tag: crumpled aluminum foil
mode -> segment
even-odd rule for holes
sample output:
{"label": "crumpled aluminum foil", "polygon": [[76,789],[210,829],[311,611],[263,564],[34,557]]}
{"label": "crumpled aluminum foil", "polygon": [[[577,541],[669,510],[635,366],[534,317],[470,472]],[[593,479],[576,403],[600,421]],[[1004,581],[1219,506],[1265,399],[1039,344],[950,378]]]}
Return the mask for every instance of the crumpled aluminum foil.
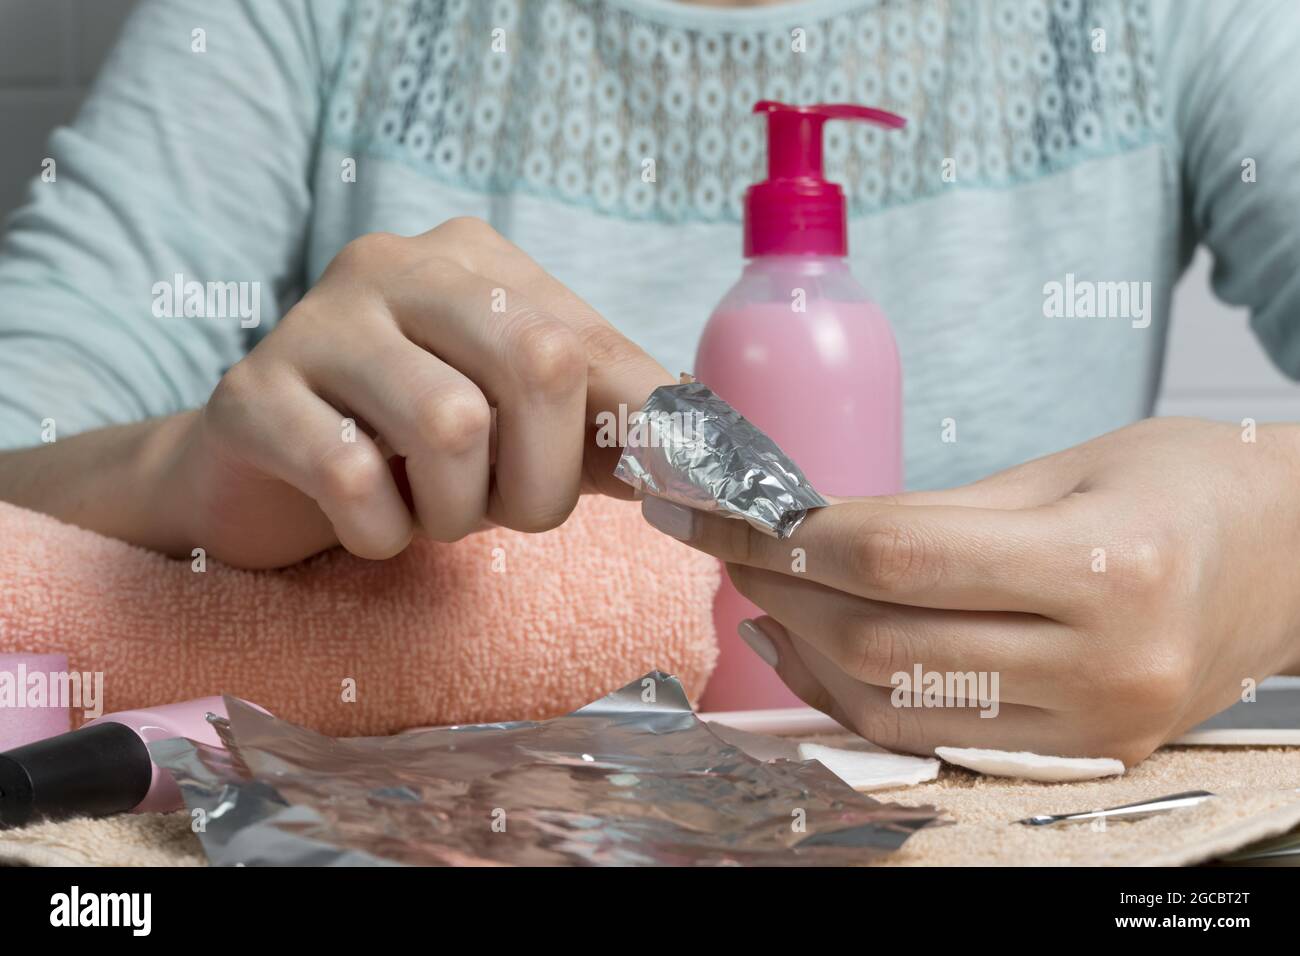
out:
{"label": "crumpled aluminum foil", "polygon": [[759,762],[723,740],[694,715],[677,679],[656,671],[568,715],[550,720],[451,727],[378,738],[332,739],[265,714],[228,696],[229,720],[211,717],[227,750],[180,738],[149,744],[153,759],[177,779],[210,861],[218,865],[581,865],[861,864],[891,851],[937,816],[933,808],[882,803],[856,793],[816,761]]}
{"label": "crumpled aluminum foil", "polygon": [[629,440],[613,474],[636,489],[688,507],[745,519],[754,528],[778,538],[788,538],[811,510],[829,503],[813,489],[800,469],[774,442],[707,387],[684,376],[681,384],[656,388],[641,411],[636,441]]}

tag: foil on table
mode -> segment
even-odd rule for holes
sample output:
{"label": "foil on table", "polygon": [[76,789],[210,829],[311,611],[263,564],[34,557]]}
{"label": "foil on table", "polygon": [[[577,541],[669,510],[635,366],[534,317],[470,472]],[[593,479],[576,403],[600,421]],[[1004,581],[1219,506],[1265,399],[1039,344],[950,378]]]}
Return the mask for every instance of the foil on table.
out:
{"label": "foil on table", "polygon": [[684,376],[681,384],[656,388],[639,414],[638,426],[630,435],[614,474],[634,488],[684,506],[741,518],[762,532],[782,539],[791,535],[811,509],[827,506],[827,501],[813,489],[800,469],[771,439],[705,386]]}
{"label": "foil on table", "polygon": [[153,759],[177,780],[209,860],[215,865],[595,865],[860,864],[887,854],[936,817],[935,810],[879,802],[854,791],[816,761],[758,761],[722,739],[695,716],[677,679],[656,671],[566,716],[546,720],[462,726],[374,738],[330,738],[271,716],[228,696],[229,720],[211,717],[226,749],[178,738],[150,744]]}

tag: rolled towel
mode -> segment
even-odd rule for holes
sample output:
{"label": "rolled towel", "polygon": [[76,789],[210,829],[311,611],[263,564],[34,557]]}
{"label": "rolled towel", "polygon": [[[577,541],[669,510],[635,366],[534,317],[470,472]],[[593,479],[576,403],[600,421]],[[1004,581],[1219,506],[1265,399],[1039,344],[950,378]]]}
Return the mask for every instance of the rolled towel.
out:
{"label": "rolled towel", "polygon": [[279,716],[334,736],[387,734],[415,726],[549,717],[571,711],[656,668],[678,676],[693,699],[701,693],[717,657],[711,603],[719,578],[717,562],[647,527],[636,504],[586,495],[568,522],[554,531],[533,536],[495,528],[450,545],[419,540],[394,560],[370,563],[337,549],[285,570],[244,572],[208,559],[205,570],[0,502],[0,652],[67,653],[70,671],[103,672],[104,713],[228,692],[259,704]]}

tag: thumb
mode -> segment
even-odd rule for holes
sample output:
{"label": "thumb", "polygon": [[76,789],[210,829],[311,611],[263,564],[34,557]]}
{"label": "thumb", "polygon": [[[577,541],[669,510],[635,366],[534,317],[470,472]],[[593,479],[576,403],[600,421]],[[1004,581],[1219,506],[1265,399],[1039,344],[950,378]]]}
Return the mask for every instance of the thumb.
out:
{"label": "thumb", "polygon": [[581,492],[585,494],[594,493],[625,500],[631,500],[641,497],[637,490],[613,475],[623,449],[615,445],[603,445],[598,443],[594,431],[588,439],[584,453],[583,470]]}
{"label": "thumb", "polygon": [[598,332],[589,332],[585,338],[588,354],[587,416],[589,431],[584,460],[583,491],[599,493],[622,499],[635,498],[633,489],[613,476],[633,416],[643,408],[651,393],[658,387],[675,383],[677,379],[641,348],[612,327],[603,323]]}

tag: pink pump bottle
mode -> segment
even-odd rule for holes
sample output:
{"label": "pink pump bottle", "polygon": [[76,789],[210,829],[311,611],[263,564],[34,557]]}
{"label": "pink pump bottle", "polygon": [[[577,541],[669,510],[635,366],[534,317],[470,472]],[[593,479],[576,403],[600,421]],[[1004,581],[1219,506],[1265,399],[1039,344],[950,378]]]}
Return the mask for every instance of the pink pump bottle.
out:
{"label": "pink pump bottle", "polygon": [[[851,105],[791,106],[763,100],[753,110],[768,115],[768,179],[752,185],[745,196],[744,253],[749,263],[710,317],[698,347],[694,375],[775,440],[824,496],[859,496],[897,493],[902,487],[901,368],[894,337],[884,314],[847,268],[847,211],[841,187],[822,178],[822,126],[829,119],[857,119],[900,129],[906,121],[890,112]],[[713,711],[799,706],[801,702],[737,635],[739,621],[763,614],[724,580],[715,599],[714,618],[720,646],[719,662],[702,698],[702,709]]]}

